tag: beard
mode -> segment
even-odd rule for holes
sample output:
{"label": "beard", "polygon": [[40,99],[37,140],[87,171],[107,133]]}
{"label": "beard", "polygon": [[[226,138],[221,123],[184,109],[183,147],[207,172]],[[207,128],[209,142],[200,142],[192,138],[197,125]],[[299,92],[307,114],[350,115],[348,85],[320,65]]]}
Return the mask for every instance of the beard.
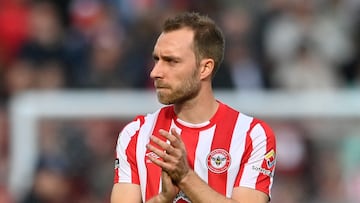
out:
{"label": "beard", "polygon": [[191,76],[181,81],[181,82],[178,86],[174,87],[173,87],[169,85],[163,84],[159,81],[155,81],[155,86],[165,87],[167,87],[159,91],[157,91],[157,97],[160,103],[164,104],[165,105],[183,103],[197,96],[200,90],[201,84],[199,80],[198,79],[198,73],[199,71],[196,67]]}

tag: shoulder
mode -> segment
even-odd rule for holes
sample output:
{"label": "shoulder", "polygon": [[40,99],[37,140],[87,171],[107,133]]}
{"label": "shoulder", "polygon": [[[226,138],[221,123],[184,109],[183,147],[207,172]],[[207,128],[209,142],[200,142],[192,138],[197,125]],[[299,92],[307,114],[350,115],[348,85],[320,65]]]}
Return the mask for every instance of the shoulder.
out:
{"label": "shoulder", "polygon": [[147,126],[151,126],[155,124],[159,116],[163,116],[169,114],[171,108],[169,107],[171,106],[166,106],[154,111],[156,112],[149,113],[145,115],[137,115],[132,121],[125,125],[125,126],[120,133],[120,136],[131,136],[133,135],[142,128]]}
{"label": "shoulder", "polygon": [[265,134],[269,137],[270,136],[274,136],[273,130],[272,129],[268,123],[263,120],[259,119],[255,117],[253,117],[252,120],[252,125],[251,123],[252,127],[251,130],[254,130],[259,132],[259,133],[261,132]]}
{"label": "shoulder", "polygon": [[238,125],[240,125],[248,129],[248,134],[254,136],[262,136],[264,135],[269,138],[275,137],[272,129],[269,124],[265,121],[256,117],[241,112],[225,104],[223,104],[229,113],[229,111],[238,114]]}

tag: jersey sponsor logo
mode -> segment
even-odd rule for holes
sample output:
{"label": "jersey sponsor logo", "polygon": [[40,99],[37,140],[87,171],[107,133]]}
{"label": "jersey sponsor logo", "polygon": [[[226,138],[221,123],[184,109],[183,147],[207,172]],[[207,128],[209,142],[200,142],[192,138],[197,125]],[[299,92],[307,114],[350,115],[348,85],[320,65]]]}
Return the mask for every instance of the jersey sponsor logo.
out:
{"label": "jersey sponsor logo", "polygon": [[276,160],[276,155],[274,150],[272,148],[272,150],[268,152],[265,156],[265,158],[268,169],[272,169],[274,167]]}
{"label": "jersey sponsor logo", "polygon": [[180,191],[176,196],[173,201],[173,203],[191,203],[190,199],[187,197],[183,191]]}
{"label": "jersey sponsor logo", "polygon": [[120,163],[119,159],[115,159],[114,165],[114,169],[118,169],[120,167]]}
{"label": "jersey sponsor logo", "polygon": [[148,157],[150,156],[156,158],[154,159],[159,159],[160,157],[153,152],[148,152],[147,154],[146,152],[145,159],[146,163],[152,163],[152,162]]}
{"label": "jersey sponsor logo", "polygon": [[265,169],[260,167],[254,166],[252,166],[252,169],[259,172],[260,173],[261,173],[270,177],[273,177],[274,176],[274,172],[270,170]]}
{"label": "jersey sponsor logo", "polygon": [[230,166],[231,162],[231,158],[229,153],[226,150],[222,149],[216,149],[212,151],[211,151],[207,157],[207,166],[210,171],[214,173],[218,173],[219,174],[224,172],[227,171]]}

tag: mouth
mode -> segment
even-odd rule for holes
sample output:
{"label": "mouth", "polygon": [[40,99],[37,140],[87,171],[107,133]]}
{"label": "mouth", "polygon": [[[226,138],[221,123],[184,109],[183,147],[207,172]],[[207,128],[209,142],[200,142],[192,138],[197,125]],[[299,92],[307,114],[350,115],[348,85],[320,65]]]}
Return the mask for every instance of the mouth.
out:
{"label": "mouth", "polygon": [[157,92],[162,92],[167,90],[169,88],[163,87],[158,87],[160,86],[156,87],[155,88]]}
{"label": "mouth", "polygon": [[157,89],[168,89],[169,87],[164,84],[156,83],[154,83],[154,87]]}

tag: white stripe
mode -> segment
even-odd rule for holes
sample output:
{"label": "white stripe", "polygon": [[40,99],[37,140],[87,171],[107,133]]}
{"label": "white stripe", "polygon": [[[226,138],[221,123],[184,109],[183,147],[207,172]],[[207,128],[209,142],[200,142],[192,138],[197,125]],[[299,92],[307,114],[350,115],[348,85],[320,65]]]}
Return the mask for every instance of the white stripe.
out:
{"label": "white stripe", "polygon": [[119,135],[117,147],[116,152],[117,150],[117,156],[119,160],[120,167],[118,171],[119,181],[120,182],[132,183],[131,182],[131,170],[129,162],[127,161],[126,154],[126,150],[131,140],[131,139],[135,134],[137,129],[139,129],[140,125],[140,121],[138,120],[130,123],[129,123]]}
{"label": "white stripe", "polygon": [[257,179],[260,173],[252,168],[254,166],[261,168],[264,158],[264,154],[266,154],[266,135],[264,129],[260,126],[262,125],[258,124],[254,126],[254,127],[250,134],[250,135],[252,142],[253,150],[248,161],[248,162],[245,167],[243,174],[247,174],[247,176],[241,179],[240,185],[245,186],[252,188],[255,188]]}
{"label": "white stripe", "polygon": [[210,152],[211,148],[211,144],[213,139],[216,127],[216,125],[215,125],[210,128],[200,132],[199,134],[199,138],[195,154],[194,166],[194,170],[197,174],[202,179],[206,182],[208,182],[208,174],[207,161],[207,157]]}
{"label": "white stripe", "polygon": [[139,133],[139,137],[137,141],[137,145],[136,150],[138,168],[141,192],[142,194],[142,199],[145,200],[146,187],[147,179],[147,172],[145,163],[146,145],[147,144],[149,143],[149,139],[154,127],[156,122],[155,122],[159,113],[159,111],[158,111],[153,114],[148,114],[145,118],[144,124],[141,128],[140,132]]}
{"label": "white stripe", "polygon": [[231,158],[231,164],[229,169],[227,178],[226,195],[227,197],[231,197],[233,191],[235,180],[238,174],[240,167],[241,160],[242,156],[240,156],[244,153],[245,147],[246,135],[249,128],[253,119],[253,118],[243,114],[239,114],[238,118],[237,119],[232,138],[229,151]]}

